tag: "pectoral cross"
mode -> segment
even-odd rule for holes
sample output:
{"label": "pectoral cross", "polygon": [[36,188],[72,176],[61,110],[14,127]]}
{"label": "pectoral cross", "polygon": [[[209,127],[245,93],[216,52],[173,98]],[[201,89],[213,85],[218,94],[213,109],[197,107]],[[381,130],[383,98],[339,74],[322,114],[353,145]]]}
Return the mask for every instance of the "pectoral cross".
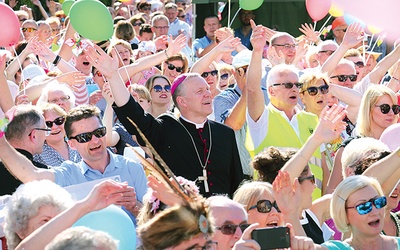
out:
{"label": "pectoral cross", "polygon": [[205,190],[207,192],[209,192],[209,188],[207,178],[207,172],[205,168],[203,170],[203,175],[198,177],[197,179],[200,181],[203,181]]}

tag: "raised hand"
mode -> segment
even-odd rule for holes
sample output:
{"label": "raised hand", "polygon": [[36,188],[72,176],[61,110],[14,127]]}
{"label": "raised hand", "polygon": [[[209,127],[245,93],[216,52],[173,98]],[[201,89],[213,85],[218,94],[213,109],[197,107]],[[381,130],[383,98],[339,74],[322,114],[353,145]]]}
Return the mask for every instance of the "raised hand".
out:
{"label": "raised hand", "polygon": [[251,237],[251,232],[259,226],[259,224],[257,223],[253,223],[255,224],[251,224],[248,228],[247,227],[244,231],[240,239],[237,241],[232,249],[235,250],[251,250],[249,249],[259,250],[261,249],[260,245],[254,240]]}
{"label": "raised hand", "polygon": [[363,28],[360,23],[353,23],[348,26],[342,42],[342,44],[350,48],[352,48],[360,43],[364,38],[364,33]]}
{"label": "raised hand", "polygon": [[279,172],[273,183],[273,189],[274,197],[282,214],[286,217],[292,217],[297,219],[298,213],[300,208],[301,196],[300,190],[301,188],[297,178],[294,181],[293,186],[291,182],[289,173],[285,171],[279,171]]}
{"label": "raised hand", "polygon": [[180,34],[174,39],[173,40],[171,36],[170,38],[170,42],[167,51],[167,53],[169,57],[174,55],[180,52],[186,45],[186,37],[184,34]]}
{"label": "raised hand", "polygon": [[111,91],[110,86],[108,82],[107,82],[103,85],[102,94],[104,98],[105,98],[106,102],[110,104],[114,103],[114,99]]}
{"label": "raised hand", "polygon": [[84,84],[86,80],[86,76],[82,73],[77,71],[72,72],[64,73],[57,77],[57,80],[61,83],[67,83],[71,89],[75,91],[78,90],[74,85],[79,85]]}
{"label": "raised hand", "polygon": [[218,47],[218,51],[221,53],[227,52],[231,52],[235,50],[237,46],[241,44],[241,43],[240,39],[231,35],[229,37],[219,43],[216,47]]}
{"label": "raised hand", "polygon": [[313,43],[317,43],[320,39],[320,37],[319,39],[320,33],[316,31],[315,32],[313,26],[310,24],[304,23],[306,24],[301,24],[301,27],[299,29],[305,36],[308,41]]}
{"label": "raised hand", "polygon": [[311,238],[304,236],[296,236],[293,229],[291,224],[288,223],[287,226],[290,230],[290,249],[293,250],[314,250],[315,248],[315,246],[313,241]]}
{"label": "raised hand", "polygon": [[91,45],[88,45],[86,49],[85,48],[85,53],[87,53],[86,59],[102,73],[106,78],[110,78],[114,76],[114,74],[118,74],[118,58],[117,53],[114,48],[111,52],[111,57],[104,52],[100,47],[95,44]]}
{"label": "raised hand", "polygon": [[326,143],[331,141],[337,138],[340,134],[346,127],[346,123],[342,121],[347,113],[343,108],[335,104],[331,108],[325,107],[322,111],[320,115],[319,123],[314,132],[314,136],[322,143]]}
{"label": "raised hand", "polygon": [[253,50],[258,51],[262,51],[265,45],[267,40],[266,29],[264,26],[260,25],[256,25],[254,21],[250,19],[250,23],[252,28],[252,34],[250,40],[253,47]]}
{"label": "raised hand", "polygon": [[274,66],[285,63],[285,59],[284,55],[282,51],[277,52],[276,48],[274,46],[270,46],[267,51],[267,57],[270,63]]}

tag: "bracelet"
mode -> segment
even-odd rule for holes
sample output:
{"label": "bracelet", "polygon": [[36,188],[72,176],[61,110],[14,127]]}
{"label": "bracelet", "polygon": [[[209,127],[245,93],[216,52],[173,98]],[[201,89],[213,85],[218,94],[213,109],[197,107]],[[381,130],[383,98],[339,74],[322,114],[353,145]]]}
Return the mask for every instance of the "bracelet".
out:
{"label": "bracelet", "polygon": [[53,62],[52,64],[56,66],[58,65],[58,64],[61,60],[62,59],[61,56],[57,55],[56,56],[56,57]]}
{"label": "bracelet", "polygon": [[167,50],[164,50],[165,54],[168,60],[170,58],[167,53]]}
{"label": "bracelet", "polygon": [[398,78],[392,77],[390,78],[398,82],[400,82],[400,80]]}

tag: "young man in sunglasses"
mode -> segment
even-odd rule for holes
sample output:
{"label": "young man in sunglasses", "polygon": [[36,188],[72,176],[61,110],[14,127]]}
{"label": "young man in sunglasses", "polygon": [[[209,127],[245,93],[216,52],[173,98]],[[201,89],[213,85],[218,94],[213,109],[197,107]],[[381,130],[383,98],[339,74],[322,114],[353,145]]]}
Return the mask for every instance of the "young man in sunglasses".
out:
{"label": "young man in sunglasses", "polygon": [[[318,122],[317,116],[300,110],[297,106],[299,98],[299,90],[302,85],[299,82],[298,72],[292,65],[282,64],[272,67],[267,76],[267,88],[270,101],[268,105],[264,105],[264,96],[261,89],[262,61],[263,48],[267,38],[266,28],[251,21],[253,29],[253,34],[251,38],[251,42],[253,46],[253,52],[247,74],[248,114],[246,120],[248,124],[251,140],[246,143],[247,148],[253,157],[265,148],[269,146],[288,148],[300,148],[306,141],[313,132]],[[314,192],[314,198],[320,197],[322,193],[323,169],[323,164],[327,164],[322,157],[319,149],[314,154],[313,162],[310,166],[312,173],[316,176],[317,187]]]}
{"label": "young man in sunglasses", "polygon": [[[142,166],[136,162],[127,159],[122,156],[111,153],[106,147],[106,129],[101,122],[99,109],[93,106],[79,106],[69,111],[64,125],[70,147],[77,150],[82,157],[81,163],[74,163],[70,161],[64,162],[60,167],[56,167],[46,170],[39,169],[32,164],[25,158],[18,154],[4,139],[0,139],[0,157],[9,169],[9,171],[24,183],[35,180],[47,179],[53,181],[61,186],[68,186],[104,178],[118,176],[131,187],[128,191],[122,193],[125,200],[124,208],[133,221],[135,221],[133,216],[137,215],[141,206],[142,198],[147,189],[147,180]],[[28,131],[22,134],[38,141],[36,146],[41,148],[45,138],[44,131],[49,130],[45,127],[43,115],[40,115],[39,120],[35,125],[30,127],[30,132],[27,136]],[[11,125],[16,118],[10,123]]]}

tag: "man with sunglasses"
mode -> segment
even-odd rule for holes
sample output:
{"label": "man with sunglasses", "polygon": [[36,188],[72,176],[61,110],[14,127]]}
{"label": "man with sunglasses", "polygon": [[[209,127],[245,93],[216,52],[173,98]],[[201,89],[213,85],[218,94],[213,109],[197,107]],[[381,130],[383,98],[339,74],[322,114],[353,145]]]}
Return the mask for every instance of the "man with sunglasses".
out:
{"label": "man with sunglasses", "polygon": [[334,41],[339,45],[342,43],[344,36],[348,26],[345,21],[343,16],[341,17],[337,17],[332,23],[332,30],[334,38]]}
{"label": "man with sunglasses", "polygon": [[[248,124],[251,140],[247,141],[246,146],[253,157],[265,148],[269,146],[288,148],[299,148],[306,142],[308,138],[313,132],[318,122],[317,116],[313,114],[300,110],[297,106],[299,98],[299,90],[302,85],[299,81],[298,71],[292,65],[282,64],[272,67],[267,76],[267,88],[270,101],[268,105],[264,105],[264,96],[261,89],[262,61],[263,48],[267,38],[267,34],[264,27],[260,25],[256,26],[252,20],[253,31],[253,35],[251,39],[253,46],[253,53],[248,70],[247,81],[248,114],[246,120]],[[313,164],[310,164],[311,170],[318,180],[320,184],[314,192],[314,198],[321,197],[322,181],[322,157],[320,151],[318,150],[314,153]]]}
{"label": "man with sunglasses", "polygon": [[[142,166],[138,163],[119,155],[115,155],[106,148],[106,130],[101,121],[99,109],[93,106],[86,106],[82,105],[70,110],[66,118],[64,127],[68,138],[68,143],[70,147],[77,150],[82,157],[81,163],[74,163],[70,161],[65,162],[59,167],[53,167],[48,170],[40,170],[33,165],[9,146],[9,144],[2,138],[0,144],[0,157],[7,166],[10,172],[18,178],[24,183],[35,180],[47,179],[53,181],[61,186],[68,186],[83,183],[89,181],[118,176],[131,187],[127,192],[122,193],[125,201],[124,208],[133,221],[135,221],[133,216],[137,215],[141,206],[142,199],[147,189],[147,180]],[[39,123],[32,127],[29,136],[35,138],[39,136],[41,149],[44,141],[44,136],[38,133],[45,133],[39,130],[46,130],[42,114],[40,118],[42,125]],[[16,118],[10,123],[11,125]]]}
{"label": "man with sunglasses", "polygon": [[[33,160],[33,155],[41,153],[44,142],[47,134],[51,129],[47,128],[44,118],[41,111],[35,107],[30,105],[20,105],[13,109],[14,119],[9,124],[5,135],[11,146],[13,147],[35,166],[42,169],[47,169],[47,166]],[[18,186],[22,183],[7,171],[4,162],[0,162],[0,195],[12,194]]]}

